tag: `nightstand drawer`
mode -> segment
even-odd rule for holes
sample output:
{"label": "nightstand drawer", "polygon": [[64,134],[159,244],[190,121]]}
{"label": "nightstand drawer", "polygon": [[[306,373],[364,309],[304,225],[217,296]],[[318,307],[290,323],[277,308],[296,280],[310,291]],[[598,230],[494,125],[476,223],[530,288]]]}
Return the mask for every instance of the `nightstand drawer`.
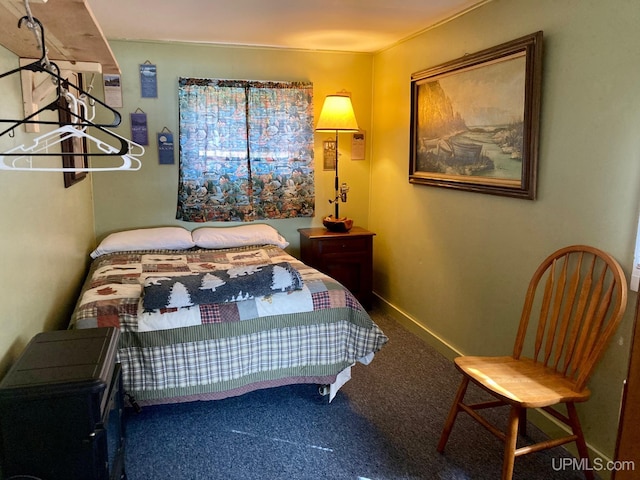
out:
{"label": "nightstand drawer", "polygon": [[351,238],[344,238],[325,240],[318,240],[318,252],[321,254],[326,254],[347,252],[349,253],[366,252],[370,251],[370,246],[372,242],[372,237],[355,237]]}

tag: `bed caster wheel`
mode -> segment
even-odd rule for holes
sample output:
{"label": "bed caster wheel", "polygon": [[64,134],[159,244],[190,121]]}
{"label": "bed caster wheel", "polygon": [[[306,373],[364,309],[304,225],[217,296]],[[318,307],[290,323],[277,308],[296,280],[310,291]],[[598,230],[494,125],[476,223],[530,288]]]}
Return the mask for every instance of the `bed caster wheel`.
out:
{"label": "bed caster wheel", "polygon": [[330,391],[330,386],[328,385],[319,385],[318,390],[318,391],[321,396],[324,396],[329,395]]}
{"label": "bed caster wheel", "polygon": [[125,392],[125,396],[129,402],[132,407],[133,407],[136,414],[138,414],[141,412],[141,408],[133,396],[128,393]]}

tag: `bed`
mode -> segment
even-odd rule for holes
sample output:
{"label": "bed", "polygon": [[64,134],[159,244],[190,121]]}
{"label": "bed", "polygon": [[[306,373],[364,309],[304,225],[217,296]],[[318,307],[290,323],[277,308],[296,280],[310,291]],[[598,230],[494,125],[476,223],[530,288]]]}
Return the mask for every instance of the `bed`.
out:
{"label": "bed", "polygon": [[120,331],[117,359],[122,365],[124,391],[141,405],[199,400],[212,400],[243,394],[253,390],[298,383],[311,383],[326,386],[325,392],[333,395],[350,376],[350,368],[357,362],[368,364],[388,339],[350,292],[334,279],[302,263],[284,250],[288,243],[274,228],[264,224],[224,228],[202,227],[191,232],[181,227],[161,227],[113,233],[105,238],[91,255],[92,261],[69,326],[73,328],[117,327]]}

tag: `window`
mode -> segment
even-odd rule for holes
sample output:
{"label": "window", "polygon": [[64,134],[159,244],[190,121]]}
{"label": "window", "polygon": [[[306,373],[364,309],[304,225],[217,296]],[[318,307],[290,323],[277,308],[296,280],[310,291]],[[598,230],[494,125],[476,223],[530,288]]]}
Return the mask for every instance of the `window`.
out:
{"label": "window", "polygon": [[313,157],[313,90],[311,82],[272,82],[179,78],[180,158],[177,219],[194,222],[221,221],[245,221],[314,216],[315,203]]}

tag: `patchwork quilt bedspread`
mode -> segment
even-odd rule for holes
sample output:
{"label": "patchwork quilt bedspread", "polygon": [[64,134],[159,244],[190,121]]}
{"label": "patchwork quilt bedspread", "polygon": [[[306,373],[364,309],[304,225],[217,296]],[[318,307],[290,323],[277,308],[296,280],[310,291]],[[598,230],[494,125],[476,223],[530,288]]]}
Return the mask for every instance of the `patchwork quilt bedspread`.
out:
{"label": "patchwork quilt bedspread", "polygon": [[217,250],[150,251],[109,253],[94,260],[71,321],[70,328],[117,327],[121,330],[118,360],[122,365],[125,390],[140,400],[165,399],[242,389],[253,383],[278,381],[287,378],[307,378],[332,376],[361,359],[369,357],[387,342],[387,338],[348,290],[335,280],[304,264],[278,247],[266,245]]}

